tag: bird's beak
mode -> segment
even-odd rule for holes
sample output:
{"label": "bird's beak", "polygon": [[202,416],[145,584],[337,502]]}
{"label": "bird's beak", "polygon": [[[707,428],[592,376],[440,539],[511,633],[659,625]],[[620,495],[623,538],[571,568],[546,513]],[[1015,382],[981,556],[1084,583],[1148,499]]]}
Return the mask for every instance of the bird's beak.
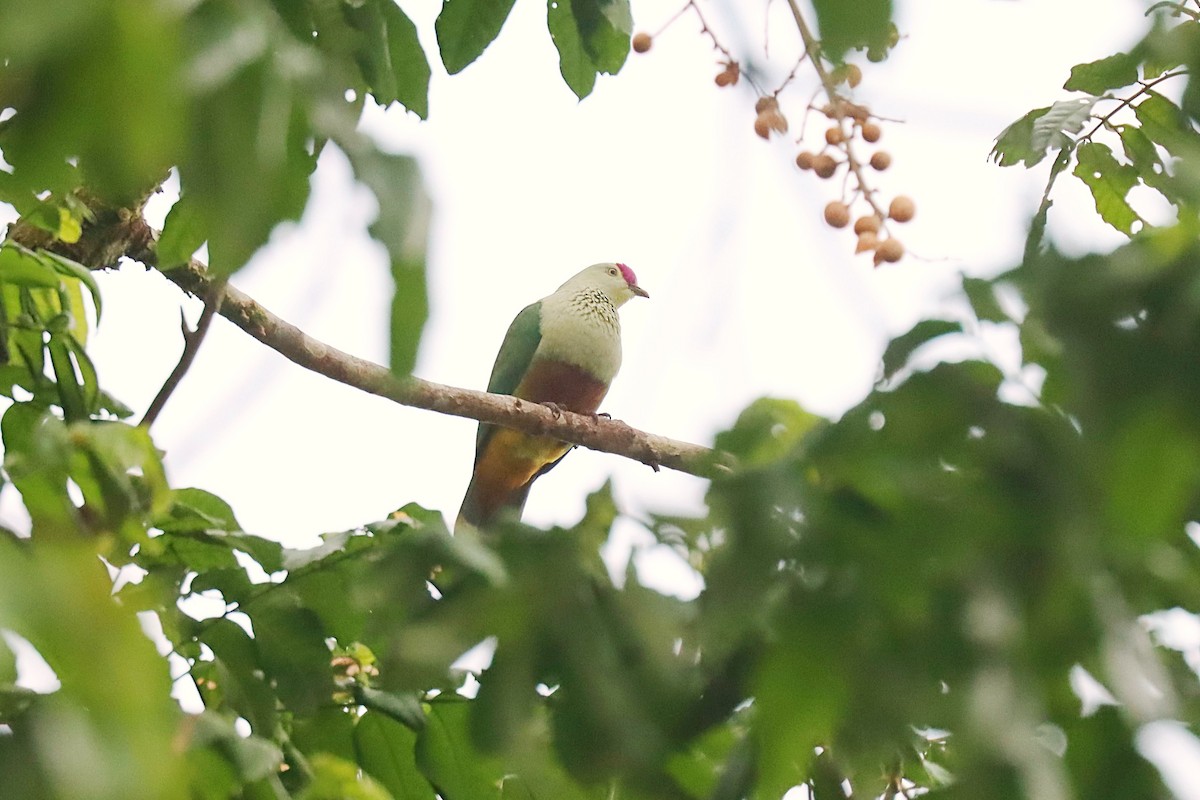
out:
{"label": "bird's beak", "polygon": [[649,298],[648,292],[636,284],[630,284],[629,287],[632,292],[636,295],[645,298]]}

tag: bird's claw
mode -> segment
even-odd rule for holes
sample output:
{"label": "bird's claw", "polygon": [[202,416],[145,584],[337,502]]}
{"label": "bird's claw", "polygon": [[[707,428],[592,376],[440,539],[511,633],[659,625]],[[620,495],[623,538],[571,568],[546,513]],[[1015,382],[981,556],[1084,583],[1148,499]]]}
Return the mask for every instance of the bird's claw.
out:
{"label": "bird's claw", "polygon": [[[556,419],[561,417],[563,413],[570,410],[557,403],[550,401],[540,403],[552,412]],[[594,412],[589,415],[594,418],[603,418],[611,420],[613,416],[606,412]]]}

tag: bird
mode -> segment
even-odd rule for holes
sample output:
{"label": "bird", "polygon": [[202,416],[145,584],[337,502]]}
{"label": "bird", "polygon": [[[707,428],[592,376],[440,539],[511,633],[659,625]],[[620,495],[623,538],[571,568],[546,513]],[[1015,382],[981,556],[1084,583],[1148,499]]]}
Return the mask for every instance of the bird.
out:
{"label": "bird", "polygon": [[[650,297],[639,284],[633,270],[623,263],[606,262],[590,265],[566,281],[553,293],[525,307],[512,321],[502,342],[488,381],[488,392],[509,395],[582,414],[595,414],[619,369],[622,357],[618,309],[633,297]],[[534,480],[557,464],[573,446],[550,437],[533,435],[492,424],[479,423],[474,466],[454,530],[485,529],[506,511],[519,519]]]}

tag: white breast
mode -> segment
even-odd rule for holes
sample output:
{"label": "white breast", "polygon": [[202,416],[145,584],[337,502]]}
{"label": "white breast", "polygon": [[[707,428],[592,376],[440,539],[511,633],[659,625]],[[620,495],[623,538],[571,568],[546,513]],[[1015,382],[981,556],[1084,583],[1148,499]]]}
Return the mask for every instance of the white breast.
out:
{"label": "white breast", "polygon": [[541,341],[535,356],[561,361],[579,366],[605,383],[610,383],[617,373],[621,363],[620,323],[617,310],[605,294],[597,289],[584,289],[571,292],[557,292],[543,299],[541,310]]}

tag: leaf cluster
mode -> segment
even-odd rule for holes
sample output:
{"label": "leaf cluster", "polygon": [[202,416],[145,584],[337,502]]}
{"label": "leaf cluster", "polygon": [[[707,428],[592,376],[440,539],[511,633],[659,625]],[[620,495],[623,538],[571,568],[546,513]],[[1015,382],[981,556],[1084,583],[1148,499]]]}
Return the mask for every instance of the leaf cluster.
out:
{"label": "leaf cluster", "polygon": [[[1049,155],[1055,154],[1043,201],[1035,219],[1027,250],[1035,249],[1041,242],[1051,201],[1050,192],[1057,178],[1074,162],[1072,174],[1089,188],[1101,219],[1128,237],[1150,225],[1130,199],[1130,192],[1140,185],[1173,206],[1179,218],[1198,216],[1194,200],[1197,177],[1191,165],[1200,153],[1200,135],[1195,127],[1200,118],[1200,21],[1192,9],[1181,3],[1157,3],[1152,11],[1154,27],[1133,49],[1074,66],[1063,88],[1086,95],[1032,110],[1000,133],[990,156],[1000,166],[1023,164],[1030,169]],[[1179,103],[1162,92],[1177,78],[1185,83]]]}
{"label": "leaf cluster", "polygon": [[[592,93],[599,74],[617,74],[629,53],[632,28],[632,18],[628,0],[550,0],[547,4],[547,29],[559,56],[560,73],[566,84],[580,100]],[[436,20],[436,31],[443,62],[449,74],[456,74],[474,62],[498,36],[514,5],[514,0],[447,0]]]}

